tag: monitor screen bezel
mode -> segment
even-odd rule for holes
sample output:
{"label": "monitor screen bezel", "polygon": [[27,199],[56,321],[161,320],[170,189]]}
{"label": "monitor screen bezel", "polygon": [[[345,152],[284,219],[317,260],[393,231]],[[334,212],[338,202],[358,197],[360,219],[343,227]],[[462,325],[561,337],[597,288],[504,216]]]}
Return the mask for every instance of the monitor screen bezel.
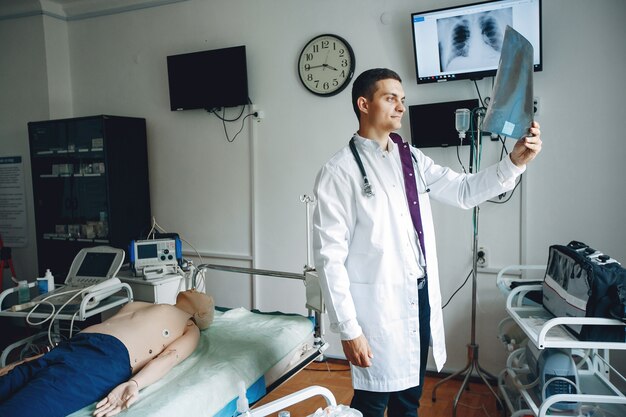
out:
{"label": "monitor screen bezel", "polygon": [[[226,107],[233,107],[249,104],[249,90],[247,69],[248,65],[245,45],[234,46],[172,55],[167,56],[167,64],[170,106],[170,110],[175,111],[202,109],[211,110]],[[210,71],[202,73],[189,67],[191,63],[209,65],[215,68],[224,78],[215,80]],[[211,89],[211,93],[203,94],[201,91]],[[223,62],[223,58],[228,58],[229,62]]]}
{"label": "monitor screen bezel", "polygon": [[502,7],[503,4],[535,3],[537,4],[536,27],[537,33],[530,37],[526,31],[520,30],[520,25],[513,23],[513,28],[519,31],[529,39],[536,50],[533,68],[535,72],[543,70],[542,23],[542,0],[489,0],[479,2],[450,7],[415,12],[411,14],[411,29],[413,40],[413,53],[415,72],[417,84],[425,84],[468,79],[475,80],[495,75],[497,71],[497,65],[484,69],[461,70],[451,71],[442,71],[440,67],[438,72],[424,72],[424,60],[439,61],[439,48],[434,57],[432,51],[429,58],[425,58],[422,53],[418,53],[420,41],[416,35],[415,19],[425,16],[444,16],[448,14],[463,15],[475,13],[481,10],[491,10]]}
{"label": "monitor screen bezel", "polygon": [[[475,110],[480,104],[478,99],[468,99],[447,102],[427,103],[408,106],[409,120],[411,135],[411,142],[414,147],[419,148],[444,148],[461,145],[469,145],[471,132],[467,133],[466,137],[463,141],[459,138],[455,128],[455,110],[459,108],[466,108],[471,111]],[[436,127],[438,131],[431,136],[437,140],[422,141],[425,135],[419,133],[423,126],[423,121],[415,119],[416,113],[421,109],[430,109],[431,113],[436,112],[440,115],[444,112],[448,112],[448,120],[438,120],[434,118],[432,114],[424,116],[428,119],[424,125]],[[441,130],[445,127],[445,131]]]}

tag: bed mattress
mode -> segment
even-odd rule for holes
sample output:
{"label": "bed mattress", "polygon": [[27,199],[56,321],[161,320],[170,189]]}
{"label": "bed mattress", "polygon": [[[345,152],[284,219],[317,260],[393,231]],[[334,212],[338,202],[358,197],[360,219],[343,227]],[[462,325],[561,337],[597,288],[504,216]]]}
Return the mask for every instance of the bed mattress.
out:
{"label": "bed mattress", "polygon": [[[251,403],[265,395],[265,388],[271,384],[290,367],[309,354],[313,347],[313,322],[308,318],[298,315],[254,313],[242,308],[222,312],[216,311],[214,323],[206,330],[202,331],[199,345],[192,355],[169,372],[164,378],[141,391],[139,399],[123,415],[135,417],[168,417],[176,415],[193,416],[233,416],[238,383],[243,380],[248,388],[248,398]],[[71,414],[72,417],[91,417],[96,403]]]}

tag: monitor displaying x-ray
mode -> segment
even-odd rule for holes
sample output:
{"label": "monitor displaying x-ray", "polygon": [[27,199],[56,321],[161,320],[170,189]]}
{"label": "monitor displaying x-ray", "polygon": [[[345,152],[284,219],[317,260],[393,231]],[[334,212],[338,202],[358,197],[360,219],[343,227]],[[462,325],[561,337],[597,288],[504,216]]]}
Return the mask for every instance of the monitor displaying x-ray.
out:
{"label": "monitor displaying x-ray", "polygon": [[541,41],[541,0],[493,0],[485,2],[436,10],[412,13],[412,23],[417,84],[465,79],[479,79],[485,76],[492,76],[496,74],[501,53],[504,36],[507,26],[512,27],[530,41],[533,47],[533,68],[535,72],[542,69]]}

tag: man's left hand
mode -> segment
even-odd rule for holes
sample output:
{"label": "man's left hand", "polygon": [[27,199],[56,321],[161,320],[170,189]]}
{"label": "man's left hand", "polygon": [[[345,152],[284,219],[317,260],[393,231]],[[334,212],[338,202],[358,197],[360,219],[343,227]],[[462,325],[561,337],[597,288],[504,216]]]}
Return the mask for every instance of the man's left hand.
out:
{"label": "man's left hand", "polygon": [[517,167],[522,167],[534,159],[541,150],[542,146],[540,127],[536,121],[533,121],[529,130],[528,136],[523,137],[517,141],[510,155],[511,160]]}

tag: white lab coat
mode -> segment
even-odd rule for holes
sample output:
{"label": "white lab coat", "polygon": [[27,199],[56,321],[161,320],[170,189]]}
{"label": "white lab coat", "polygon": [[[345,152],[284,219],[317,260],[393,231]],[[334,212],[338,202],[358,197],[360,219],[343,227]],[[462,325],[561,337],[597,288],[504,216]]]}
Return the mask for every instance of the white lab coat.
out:
{"label": "white lab coat", "polygon": [[[363,179],[356,162],[348,146],[337,152],[318,174],[314,190],[317,200],[313,224],[313,240],[315,265],[320,277],[332,330],[340,333],[341,340],[350,340],[364,333],[373,351],[372,367],[366,368],[352,366],[352,380],[354,389],[382,392],[398,391],[419,385],[420,355],[417,280],[421,273],[414,251],[417,239],[411,222],[400,169],[395,162],[399,157],[384,152],[375,141],[356,136],[356,145],[375,195],[367,198],[362,191]],[[411,148],[417,162],[414,161],[424,236],[431,318],[430,322],[434,357],[438,371],[444,366],[446,356],[435,239],[430,202],[430,198],[463,208],[469,208],[514,187],[515,180],[524,170],[517,167],[508,158],[476,174],[460,174],[438,165],[416,148]],[[389,139],[389,153],[398,152],[398,147]]]}

